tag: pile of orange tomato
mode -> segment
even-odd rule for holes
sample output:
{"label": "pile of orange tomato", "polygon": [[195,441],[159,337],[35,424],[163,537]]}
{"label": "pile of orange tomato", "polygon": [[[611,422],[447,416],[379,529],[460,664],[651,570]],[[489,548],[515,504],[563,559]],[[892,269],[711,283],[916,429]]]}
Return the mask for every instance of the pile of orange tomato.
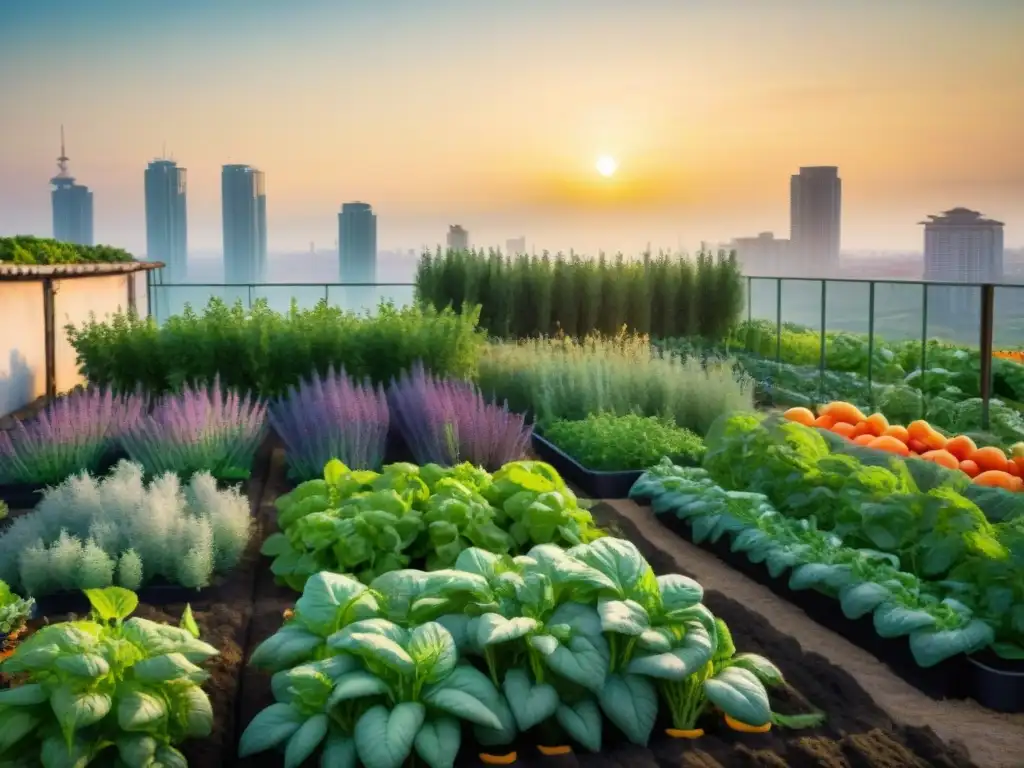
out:
{"label": "pile of orange tomato", "polygon": [[939,464],[950,469],[959,469],[972,478],[972,482],[979,485],[1004,488],[1013,491],[1024,491],[1024,457],[1009,457],[998,447],[978,447],[970,437],[962,435],[947,438],[924,420],[915,421],[906,426],[890,425],[884,414],[876,413],[866,416],[855,406],[846,402],[836,401],[820,407],[817,416],[808,408],[799,407],[791,408],[784,413],[785,418],[808,426],[819,427],[840,435],[860,445],[897,454],[904,457],[916,457]]}

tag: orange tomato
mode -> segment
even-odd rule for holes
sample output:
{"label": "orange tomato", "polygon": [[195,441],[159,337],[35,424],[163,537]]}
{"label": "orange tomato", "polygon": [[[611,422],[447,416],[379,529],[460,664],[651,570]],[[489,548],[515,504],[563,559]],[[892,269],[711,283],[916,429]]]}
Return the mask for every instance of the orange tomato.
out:
{"label": "orange tomato", "polygon": [[961,461],[969,459],[978,448],[971,438],[965,435],[959,435],[951,438],[946,443],[945,450],[951,453]]}
{"label": "orange tomato", "polygon": [[878,436],[884,435],[890,426],[886,417],[881,413],[875,413],[866,418],[866,423],[871,434]]}
{"label": "orange tomato", "polygon": [[933,450],[921,454],[921,458],[925,460],[932,461],[940,465],[949,469],[959,469],[960,463],[956,456],[946,450]]}
{"label": "orange tomato", "polygon": [[891,436],[884,435],[875,438],[866,446],[874,449],[897,453],[898,455],[905,456],[909,455],[910,450],[906,444]]}
{"label": "orange tomato", "polygon": [[830,416],[822,415],[816,418],[813,423],[814,426],[826,429],[830,429],[834,426],[835,422]]}
{"label": "orange tomato", "polygon": [[848,402],[836,401],[823,406],[819,410],[819,414],[831,416],[835,421],[855,425],[865,420],[865,415],[857,408]]}
{"label": "orange tomato", "polygon": [[1024,457],[1013,457],[1011,460],[1016,466],[1018,468],[1018,472],[1021,477],[1024,477]]}
{"label": "orange tomato", "polygon": [[906,428],[900,425],[891,425],[883,432],[883,436],[891,436],[905,443],[909,443],[910,437]]}
{"label": "orange tomato", "polygon": [[1011,459],[1007,463],[1006,471],[1015,477],[1021,477],[1021,471],[1016,461]]}
{"label": "orange tomato", "polygon": [[1015,480],[1020,480],[1020,478],[1015,478],[1007,472],[1000,470],[988,470],[980,473],[972,480],[975,484],[987,487],[996,487],[1003,488],[1007,490],[1016,490],[1016,485]]}
{"label": "orange tomato", "polygon": [[935,450],[944,449],[947,441],[945,437],[931,427],[929,423],[923,420],[916,420],[907,426],[909,436],[911,440],[918,440],[926,446],[928,450]]}
{"label": "orange tomato", "polygon": [[863,434],[855,436],[853,442],[858,445],[866,446],[876,439],[874,435],[868,434]]}
{"label": "orange tomato", "polygon": [[841,421],[836,423],[835,423],[831,430],[833,432],[849,439],[853,439],[855,431],[855,426],[850,423]]}
{"label": "orange tomato", "polygon": [[980,473],[980,469],[977,463],[970,459],[961,461],[959,466],[961,470],[970,477],[974,478]]}
{"label": "orange tomato", "polygon": [[918,454],[924,453],[928,451],[929,449],[926,444],[916,439],[910,439],[907,444],[911,451]]}
{"label": "orange tomato", "polygon": [[979,467],[983,473],[989,471],[998,471],[1005,472],[1008,460],[1004,452],[997,447],[990,446],[988,447],[978,448],[970,457]]}
{"label": "orange tomato", "polygon": [[868,421],[862,421],[855,425],[854,434],[855,438],[862,435],[870,435],[875,436]]}
{"label": "orange tomato", "polygon": [[787,419],[808,426],[814,425],[815,417],[810,409],[802,407],[793,407],[784,412],[783,416]]}

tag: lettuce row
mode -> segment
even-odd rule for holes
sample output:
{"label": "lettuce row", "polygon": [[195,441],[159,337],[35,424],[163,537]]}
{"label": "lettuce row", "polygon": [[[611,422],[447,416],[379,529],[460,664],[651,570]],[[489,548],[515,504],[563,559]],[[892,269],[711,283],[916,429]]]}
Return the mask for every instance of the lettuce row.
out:
{"label": "lettuce row", "polygon": [[24,642],[0,666],[2,673],[25,675],[25,683],[0,692],[0,765],[56,768],[87,765],[95,759],[114,761],[128,768],[187,768],[186,758],[174,746],[190,738],[204,738],[211,733],[213,722],[212,704],[200,686],[210,676],[199,665],[219,652],[198,638],[199,630],[187,606],[179,628],[130,616],[139,603],[135,593],[117,586],[99,590],[84,590],[93,608],[88,619],[43,626]]}
{"label": "lettuce row", "polygon": [[352,574],[366,584],[382,574],[422,561],[429,570],[451,567],[463,550],[474,546],[506,555],[533,544],[548,543],[571,545],[589,541],[601,535],[590,516],[550,465],[532,461],[512,462],[492,475],[466,464],[447,469],[432,464],[421,467],[405,463],[387,465],[381,472],[353,471],[335,459],[325,467],[324,478],[303,483],[276,503],[281,532],[266,539],[261,553],[274,558],[271,569],[279,581],[300,592],[309,577],[324,570]]}
{"label": "lettuce row", "polygon": [[931,582],[901,570],[898,557],[878,550],[845,546],[839,536],[817,528],[814,518],[795,519],[781,516],[764,494],[723,490],[704,469],[674,467],[667,461],[641,476],[630,493],[635,497],[649,498],[655,514],[671,514],[690,523],[694,542],[717,541],[728,534],[732,551],[745,553],[751,562],[764,564],[772,576],[779,579],[788,572],[790,589],[813,589],[838,599],[845,616],[854,620],[871,614],[877,634],[886,638],[907,637],[916,663],[925,668],[962,653],[973,653],[990,646],[1009,657],[1016,657],[1020,634],[1011,642],[996,643],[998,623],[993,614],[973,611],[971,602],[963,599],[962,582]]}
{"label": "lettuce row", "polygon": [[282,748],[286,766],[297,766],[320,749],[320,765],[398,768],[413,752],[431,768],[452,766],[461,744],[461,722],[471,725],[479,745],[509,745],[519,732],[554,723],[585,749],[601,751],[603,718],[610,720],[633,742],[646,745],[656,721],[660,693],[677,728],[688,727],[712,704],[744,724],[810,725],[820,721],[818,714],[789,720],[770,711],[768,687],[785,684],[780,671],[766,659],[752,654],[736,654],[727,628],[702,604],[703,590],[694,580],[676,574],[657,577],[634,545],[621,539],[604,538],[566,550],[546,543],[516,557],[468,547],[459,554],[453,568],[434,571],[397,570],[379,576],[368,585],[336,573],[320,572],[308,580],[290,621],[255,650],[249,663],[271,671],[276,702],[254,718],[241,739],[240,755]]}

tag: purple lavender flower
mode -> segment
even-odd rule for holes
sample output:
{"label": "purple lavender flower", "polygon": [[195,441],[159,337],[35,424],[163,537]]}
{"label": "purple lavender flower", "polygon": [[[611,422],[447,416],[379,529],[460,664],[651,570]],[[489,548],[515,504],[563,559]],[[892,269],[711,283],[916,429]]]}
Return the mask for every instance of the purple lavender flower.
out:
{"label": "purple lavender flower", "polygon": [[404,372],[397,381],[392,380],[388,394],[393,416],[415,459],[419,464],[436,463],[450,466],[466,460],[491,471],[524,456],[532,434],[532,427],[525,426],[525,416],[509,411],[507,403],[487,402],[478,388],[472,382],[449,379],[441,380],[426,372],[422,362],[416,362],[410,373]]}
{"label": "purple lavender flower", "polygon": [[172,471],[185,479],[200,471],[208,471],[218,479],[241,480],[249,477],[254,457],[263,439],[267,409],[265,402],[250,395],[222,389],[218,375],[210,386],[187,386],[179,392],[162,397],[155,405],[151,414],[141,419],[122,436],[122,444],[132,460],[141,464],[149,475],[156,475]]}
{"label": "purple lavender flower", "polygon": [[0,430],[0,485],[20,484],[47,485],[60,483],[67,477],[82,471],[97,473],[123,433],[139,421],[148,406],[143,394],[115,395],[111,389],[93,387],[73,391],[49,404],[33,418],[24,423],[17,421],[11,430]]}
{"label": "purple lavender flower", "polygon": [[337,373],[331,365],[325,377],[315,373],[296,387],[290,387],[286,396],[270,404],[269,422],[285,444],[290,474],[300,481],[320,477],[327,462],[335,457],[352,469],[379,469],[383,461],[389,425],[389,414],[386,396],[381,386],[374,387],[369,378],[360,383],[347,376],[344,367]]}

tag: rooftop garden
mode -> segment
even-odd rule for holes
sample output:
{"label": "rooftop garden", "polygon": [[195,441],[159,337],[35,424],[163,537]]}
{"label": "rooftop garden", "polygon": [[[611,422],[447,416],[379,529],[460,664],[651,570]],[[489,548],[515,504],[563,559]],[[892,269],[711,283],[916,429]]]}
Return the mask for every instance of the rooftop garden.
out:
{"label": "rooftop garden", "polygon": [[0,237],[0,264],[29,265],[88,264],[133,262],[135,257],[121,249],[106,245],[88,246],[25,235],[10,237]]}
{"label": "rooftop garden", "polygon": [[[354,316],[326,305],[278,314],[259,302],[250,310],[216,301],[164,323],[125,314],[66,329],[88,384],[0,435],[0,583],[0,766],[430,766],[614,761],[623,765],[745,764],[753,753],[782,766],[849,752],[857,765],[990,765],[1024,738],[1010,713],[1024,710],[1019,681],[1024,659],[1024,456],[1006,422],[983,440],[968,427],[973,391],[958,379],[939,392],[913,385],[914,348],[889,347],[880,370],[931,408],[943,397],[959,415],[947,423],[854,397],[823,400],[821,390],[785,410],[768,406],[755,362],[776,351],[739,320],[743,294],[733,261],[716,257],[630,261],[442,255],[423,259],[416,306]],[[869,683],[848,654],[851,641],[887,664]],[[828,339],[851,377],[865,372],[852,343]],[[815,366],[799,329],[787,329],[793,366]],[[900,689],[906,724],[884,698],[887,678],[915,685]],[[947,722],[969,717],[977,733],[954,734]],[[955,698],[974,698],[983,707],[946,709]],[[813,625],[815,653],[794,627]],[[802,625],[788,623],[791,605],[803,608]]]}

